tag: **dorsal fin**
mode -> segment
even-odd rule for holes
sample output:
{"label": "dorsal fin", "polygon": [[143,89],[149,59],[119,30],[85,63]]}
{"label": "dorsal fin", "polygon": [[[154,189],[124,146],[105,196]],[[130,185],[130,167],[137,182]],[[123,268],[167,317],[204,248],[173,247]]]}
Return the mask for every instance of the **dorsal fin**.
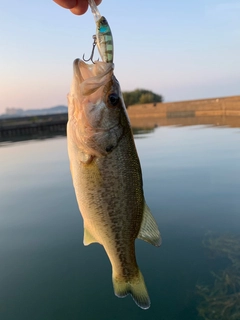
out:
{"label": "dorsal fin", "polygon": [[156,222],[150,211],[145,201],[144,206],[144,208],[143,217],[139,233],[137,238],[141,239],[155,246],[160,246],[161,244],[161,236]]}

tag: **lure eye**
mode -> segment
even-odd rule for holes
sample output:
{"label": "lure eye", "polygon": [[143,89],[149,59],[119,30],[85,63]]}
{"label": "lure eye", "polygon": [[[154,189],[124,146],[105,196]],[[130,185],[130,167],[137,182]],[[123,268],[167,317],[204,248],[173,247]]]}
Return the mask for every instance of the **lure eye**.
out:
{"label": "lure eye", "polygon": [[107,19],[106,21],[105,17],[102,17],[102,22],[101,20],[102,24],[107,24]]}
{"label": "lure eye", "polygon": [[119,100],[119,96],[117,94],[113,93],[109,95],[108,98],[109,101],[112,106],[116,106],[118,104]]}

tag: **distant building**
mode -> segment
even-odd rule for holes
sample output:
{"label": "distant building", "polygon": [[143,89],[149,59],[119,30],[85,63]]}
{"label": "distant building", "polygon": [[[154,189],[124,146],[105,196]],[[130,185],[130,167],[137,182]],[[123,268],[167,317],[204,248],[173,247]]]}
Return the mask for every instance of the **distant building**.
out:
{"label": "distant building", "polygon": [[6,108],[6,115],[20,115],[24,112],[23,109],[17,108],[19,109],[15,108]]}
{"label": "distant building", "polygon": [[58,106],[52,107],[51,108],[35,109],[31,109],[25,110],[18,108],[6,108],[6,110],[5,114],[1,115],[0,116],[1,118],[16,117],[36,116],[41,115],[60,114],[69,112],[67,106],[61,105]]}

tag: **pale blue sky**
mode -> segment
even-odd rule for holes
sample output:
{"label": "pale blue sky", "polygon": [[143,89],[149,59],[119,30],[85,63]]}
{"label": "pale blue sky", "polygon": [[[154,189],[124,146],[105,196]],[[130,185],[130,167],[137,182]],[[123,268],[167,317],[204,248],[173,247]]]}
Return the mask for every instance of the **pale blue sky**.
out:
{"label": "pale blue sky", "polygon": [[[136,88],[146,88],[164,96],[165,101],[172,101],[224,96],[240,94],[240,1],[202,0],[198,1],[190,0],[104,0],[99,7],[100,13],[106,17],[111,27],[114,39],[115,49],[115,73],[123,90],[132,90]],[[84,16],[75,16],[69,11],[60,7],[50,0],[13,0],[0,2],[0,113],[4,112],[6,107],[11,107],[27,109],[32,108],[45,108],[60,104],[67,104],[67,97],[72,77],[72,63],[75,58],[82,57],[83,52],[89,55],[92,48],[92,36],[95,32],[95,25],[93,17],[89,10]]]}

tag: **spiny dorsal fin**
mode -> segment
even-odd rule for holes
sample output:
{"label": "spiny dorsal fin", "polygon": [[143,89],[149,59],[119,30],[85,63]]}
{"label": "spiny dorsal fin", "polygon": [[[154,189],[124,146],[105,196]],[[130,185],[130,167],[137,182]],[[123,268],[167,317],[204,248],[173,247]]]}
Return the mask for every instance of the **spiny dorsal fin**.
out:
{"label": "spiny dorsal fin", "polygon": [[143,240],[155,246],[160,246],[161,244],[161,238],[159,230],[155,220],[150,211],[145,201],[144,206],[144,208],[143,217],[140,230],[138,236],[138,238]]}
{"label": "spiny dorsal fin", "polygon": [[98,242],[92,235],[89,231],[89,230],[84,227],[84,237],[83,242],[85,246],[89,245],[89,244]]}

